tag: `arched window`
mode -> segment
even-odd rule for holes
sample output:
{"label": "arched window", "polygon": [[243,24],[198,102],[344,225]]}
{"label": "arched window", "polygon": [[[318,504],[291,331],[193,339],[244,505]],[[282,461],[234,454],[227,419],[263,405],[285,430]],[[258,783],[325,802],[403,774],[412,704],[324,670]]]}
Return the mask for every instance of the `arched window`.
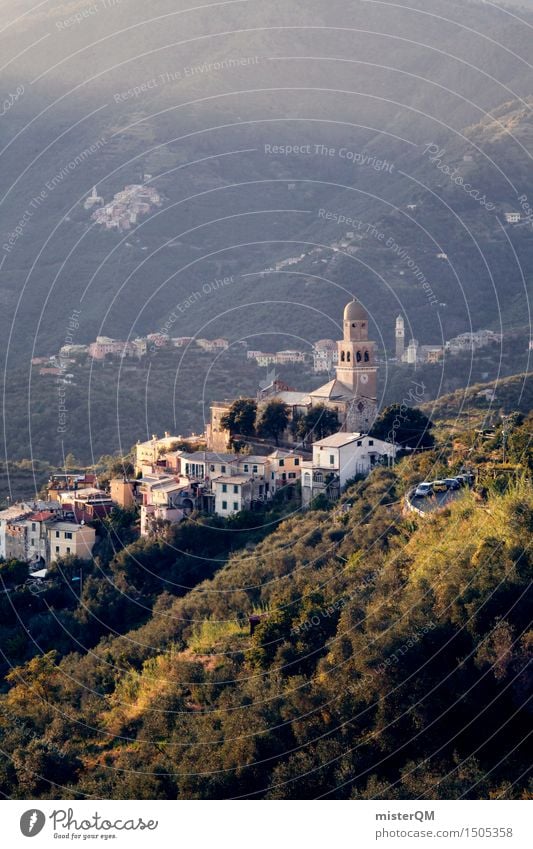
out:
{"label": "arched window", "polygon": [[349,351],[348,351],[346,356],[347,362],[350,362],[351,360],[351,356]]}
{"label": "arched window", "polygon": [[341,353],[341,362],[345,362],[345,353],[343,350]]}
{"label": "arched window", "polygon": [[368,351],[365,351],[364,356],[364,360],[365,362],[369,362],[369,358],[370,359]]}
{"label": "arched window", "polygon": [[358,363],[362,361],[361,351],[357,351],[357,361]]}

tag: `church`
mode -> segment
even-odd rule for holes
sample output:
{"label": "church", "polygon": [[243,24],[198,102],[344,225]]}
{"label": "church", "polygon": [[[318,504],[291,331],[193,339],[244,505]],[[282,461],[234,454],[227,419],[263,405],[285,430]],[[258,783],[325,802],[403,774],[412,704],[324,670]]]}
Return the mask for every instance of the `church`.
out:
{"label": "church", "polygon": [[377,367],[375,359],[375,342],[368,339],[368,314],[359,302],[355,299],[345,307],[343,319],[343,340],[338,342],[338,364],[336,368],[336,377],[325,385],[310,393],[311,407],[320,404],[337,410],[342,431],[365,433],[370,429],[377,415]]}
{"label": "church", "polygon": [[[293,391],[278,380],[259,392],[257,401],[259,408],[273,399],[283,401],[291,410],[291,420],[304,415],[313,407],[321,405],[337,412],[341,431],[349,433],[368,433],[377,415],[377,367],[375,352],[376,343],[369,340],[369,321],[367,312],[355,298],[345,306],[343,318],[343,339],[338,342],[338,361],[335,378],[311,392]],[[221,427],[220,420],[231,405],[229,401],[219,404],[214,404],[211,409],[211,422],[207,429],[208,443],[211,450],[226,450],[230,434]],[[287,442],[293,439],[287,431]]]}

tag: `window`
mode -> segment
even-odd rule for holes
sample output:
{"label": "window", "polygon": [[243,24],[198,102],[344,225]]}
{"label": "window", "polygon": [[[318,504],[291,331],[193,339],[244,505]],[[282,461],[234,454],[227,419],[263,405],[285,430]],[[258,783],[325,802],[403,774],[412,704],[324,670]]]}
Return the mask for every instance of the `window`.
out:
{"label": "window", "polygon": [[358,441],[357,442],[357,446],[360,447],[362,446],[362,441],[360,440]]}
{"label": "window", "polygon": [[374,444],[374,440],[369,440],[369,446],[373,446]]}
{"label": "window", "polygon": [[223,493],[227,493],[227,486],[228,485],[224,484],[222,486],[222,491]]}
{"label": "window", "polygon": [[271,474],[271,479],[274,480],[275,478],[275,474],[273,471]]}
{"label": "window", "polygon": [[66,548],[66,553],[69,554],[71,553],[71,548],[69,547]]}
{"label": "window", "polygon": [[60,537],[60,532],[56,530],[55,533],[55,537],[58,538]]}
{"label": "window", "polygon": [[234,484],[233,489],[234,494],[238,494],[239,492],[239,486]]}
{"label": "window", "polygon": [[279,466],[282,467],[285,465],[285,461],[284,459],[280,459],[279,462]]}
{"label": "window", "polygon": [[56,554],[59,553],[60,549],[59,546],[56,546],[55,549]]}
{"label": "window", "polygon": [[329,462],[330,460],[330,465],[334,465],[335,461],[335,457],[334,455],[330,455]]}
{"label": "window", "polygon": [[36,523],[34,522],[33,521],[31,525],[31,529],[34,533],[36,530]]}
{"label": "window", "polygon": [[226,467],[227,466],[223,465],[221,467],[221,473],[224,474],[226,473]]}
{"label": "window", "polygon": [[299,466],[300,464],[300,460],[299,458],[295,458],[294,460],[294,464],[295,466]]}
{"label": "window", "polygon": [[289,472],[288,474],[288,478],[291,479],[295,479],[296,477],[296,473],[293,472]]}
{"label": "window", "polygon": [[222,508],[223,510],[227,510],[227,501],[222,501]]}
{"label": "window", "polygon": [[258,471],[258,467],[257,465],[253,465],[253,473],[257,473]]}
{"label": "window", "polygon": [[244,464],[244,471],[247,472],[249,471],[249,466],[248,464]]}
{"label": "window", "polygon": [[209,468],[210,468],[211,473],[215,471],[215,467],[212,463]]}
{"label": "window", "polygon": [[234,502],[233,505],[234,512],[235,511],[239,511],[239,506],[238,502]]}
{"label": "window", "polygon": [[66,540],[67,539],[72,540],[73,536],[72,532],[65,532],[64,536]]}
{"label": "window", "polygon": [[31,541],[31,546],[34,547],[35,545],[35,539],[32,538]]}

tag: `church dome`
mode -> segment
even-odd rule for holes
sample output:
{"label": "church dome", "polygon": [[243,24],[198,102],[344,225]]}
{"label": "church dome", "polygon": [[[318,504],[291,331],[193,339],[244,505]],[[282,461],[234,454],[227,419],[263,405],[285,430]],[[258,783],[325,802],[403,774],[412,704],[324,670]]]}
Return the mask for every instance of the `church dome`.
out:
{"label": "church dome", "polygon": [[364,321],[368,319],[368,314],[362,305],[355,299],[346,305],[344,312],[344,321]]}

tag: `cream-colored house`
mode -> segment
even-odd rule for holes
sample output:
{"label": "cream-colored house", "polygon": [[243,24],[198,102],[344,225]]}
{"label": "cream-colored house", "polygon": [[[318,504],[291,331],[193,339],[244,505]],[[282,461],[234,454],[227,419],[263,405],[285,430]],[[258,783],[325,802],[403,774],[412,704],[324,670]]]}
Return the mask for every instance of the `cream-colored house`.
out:
{"label": "cream-colored house", "polygon": [[151,439],[143,443],[139,442],[135,447],[135,474],[139,474],[142,470],[142,465],[151,465],[155,464],[162,454],[170,451],[175,443],[180,441],[180,437],[176,436],[171,436],[169,432],[165,432],[164,438],[159,438],[154,434]]}
{"label": "cream-colored house", "polygon": [[212,487],[215,494],[215,513],[222,517],[227,517],[243,510],[250,509],[253,496],[253,482],[248,475],[235,475],[231,476],[222,476],[216,479],[212,483]]}
{"label": "cream-colored house", "polygon": [[56,522],[48,528],[49,550],[49,554],[50,562],[54,562],[60,558],[71,556],[75,556],[87,560],[91,559],[92,552],[95,542],[96,535],[94,530],[91,526],[67,522]]}

